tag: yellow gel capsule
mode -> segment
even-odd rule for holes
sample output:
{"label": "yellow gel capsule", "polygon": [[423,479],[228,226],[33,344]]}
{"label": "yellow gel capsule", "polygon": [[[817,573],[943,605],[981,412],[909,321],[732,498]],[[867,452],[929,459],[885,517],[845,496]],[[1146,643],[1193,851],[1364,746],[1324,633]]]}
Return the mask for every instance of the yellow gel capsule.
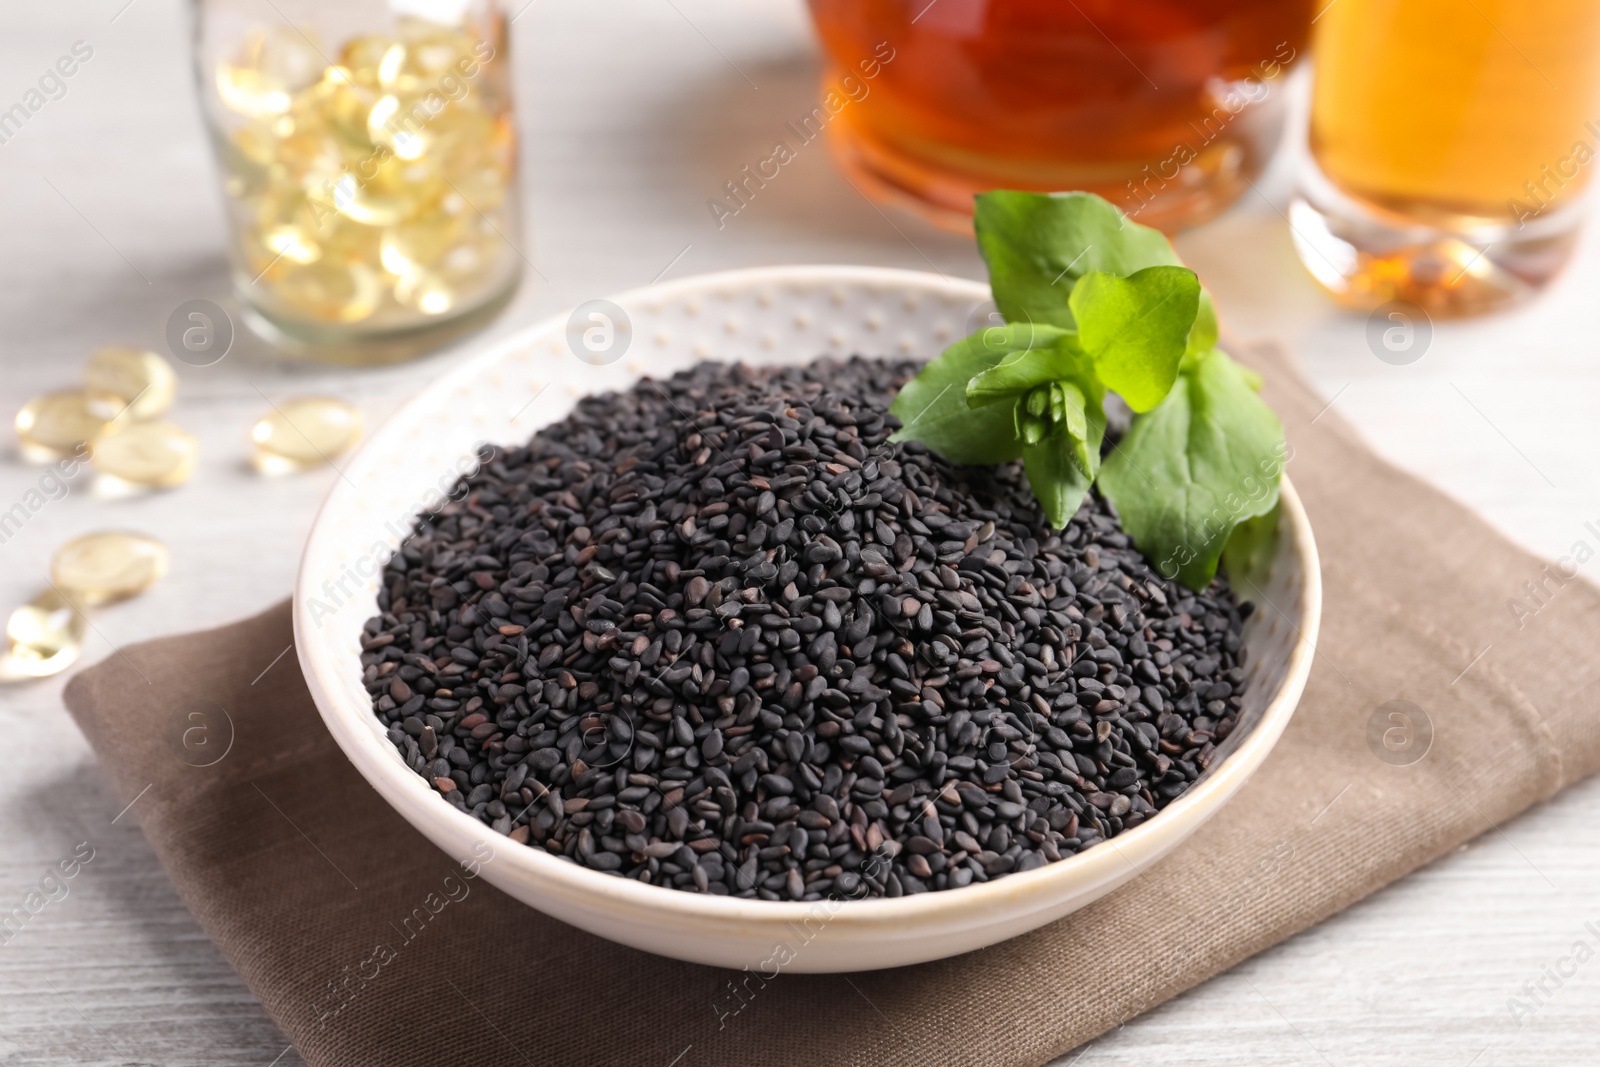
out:
{"label": "yellow gel capsule", "polygon": [[448,192],[442,201],[442,207],[449,213],[466,217],[473,217],[481,213],[487,215],[494,213],[504,203],[508,184],[507,176],[497,168],[485,166],[462,174],[449,177]]}
{"label": "yellow gel capsule", "polygon": [[[28,402],[15,417],[15,427],[26,455],[34,460],[46,460],[75,453],[107,429],[109,424],[128,420],[128,414],[120,409],[115,397],[94,395],[85,390],[68,390],[41,395]],[[113,411],[111,417],[101,413],[109,408]]]}
{"label": "yellow gel capsule", "polygon": [[396,276],[405,276],[436,266],[460,240],[463,229],[462,220],[434,209],[382,231],[380,247],[381,261],[385,269]]}
{"label": "yellow gel capsule", "polygon": [[69,666],[79,658],[86,635],[87,621],[81,612],[62,594],[53,589],[42,592],[31,601],[12,612],[7,623],[5,652],[0,657],[0,681],[16,681],[53,675]]}
{"label": "yellow gel capsule", "polygon": [[141,593],[166,573],[169,563],[169,553],[161,542],[141,534],[119,531],[105,531],[77,537],[58,548],[51,561],[51,578],[56,586],[86,605],[97,605],[127,598]]}
{"label": "yellow gel capsule", "polygon": [[306,396],[285,400],[256,422],[251,433],[257,452],[257,467],[269,473],[306,469],[326,464],[355,446],[362,434],[363,423],[360,411],[349,403],[332,397]]}
{"label": "yellow gel capsule", "polygon": [[340,64],[327,67],[320,81],[296,97],[293,113],[299,128],[312,127],[321,135],[328,146],[359,157],[369,154],[373,147],[366,130],[368,116],[373,106],[382,94],[372,79],[365,79]]}
{"label": "yellow gel capsule", "polygon": [[378,66],[379,81],[383,88],[404,93],[439,93],[442,97],[461,81],[455,65],[464,58],[474,63],[471,40],[464,34],[421,19],[402,22],[402,40],[396,42],[386,51]]}
{"label": "yellow gel capsule", "polygon": [[339,56],[339,65],[346,70],[354,81],[362,85],[375,86],[379,85],[379,67],[395,43],[393,38],[380,35],[352,38],[342,49]]}
{"label": "yellow gel capsule", "polygon": [[241,146],[241,150],[267,167],[271,181],[277,186],[289,191],[300,189],[304,175],[320,171],[336,172],[348,159],[344,144],[335,136],[330,124],[320,113],[298,106],[293,116],[282,116],[274,122],[270,134],[253,133],[246,136],[251,127],[242,128],[235,136],[235,143],[250,142]]}
{"label": "yellow gel capsule", "polygon": [[430,271],[419,271],[401,277],[396,281],[394,289],[395,298],[399,303],[428,315],[437,315],[447,313],[456,305],[457,299],[453,288],[442,278]]}
{"label": "yellow gel capsule", "polygon": [[426,124],[415,119],[410,111],[405,110],[401,98],[388,93],[375,103],[368,115],[367,131],[374,144],[386,145],[398,159],[408,162],[418,160],[434,143]]}
{"label": "yellow gel capsule", "polygon": [[295,263],[306,264],[321,258],[322,248],[304,228],[292,225],[273,226],[262,233],[262,243],[278,257],[286,258]]}
{"label": "yellow gel capsule", "polygon": [[132,423],[95,439],[92,444],[91,461],[96,470],[134,484],[159,488],[168,488],[183,484],[192,476],[198,462],[198,441],[175,424],[164,422]]}
{"label": "yellow gel capsule", "polygon": [[361,180],[351,173],[345,173],[325,188],[326,199],[337,212],[354,221],[371,226],[393,225],[405,216],[409,205],[403,197],[380,192],[369,182]]}
{"label": "yellow gel capsule", "polygon": [[257,122],[242,126],[230,135],[230,144],[247,163],[266,168],[278,160],[281,150],[281,139],[271,124]]}
{"label": "yellow gel capsule", "polygon": [[314,84],[322,77],[325,65],[319,50],[308,36],[298,29],[286,26],[273,26],[265,30],[257,29],[247,35],[238,53],[217,65],[215,78],[218,95],[228,109],[255,118],[282,114],[290,109],[295,94]]}
{"label": "yellow gel capsule", "polygon": [[362,263],[339,263],[325,258],[310,264],[280,264],[268,275],[273,291],[283,304],[315,321],[347,323],[359,321],[372,315],[382,296],[377,274]]}
{"label": "yellow gel capsule", "polygon": [[393,225],[427,211],[426,205],[434,204],[450,189],[443,181],[438,154],[429,152],[414,160],[404,160],[392,154],[381,166],[375,168],[370,178],[364,183],[368,195],[393,199],[403,204],[404,208],[393,222],[382,225]]}
{"label": "yellow gel capsule", "polygon": [[[85,368],[84,381],[91,398],[91,406],[106,418],[115,418],[125,406],[131,418],[138,420],[154,418],[170,408],[176,393],[177,377],[170,363],[154,352],[126,347],[105,347],[96,351]],[[110,410],[103,410],[106,398],[116,401]]]}
{"label": "yellow gel capsule", "polygon": [[464,103],[448,105],[429,121],[427,129],[443,158],[443,162],[452,176],[466,173],[481,166],[494,166],[499,154],[496,143],[498,128],[494,118],[476,108]]}
{"label": "yellow gel capsule", "polygon": [[380,257],[381,229],[355,223],[342,217],[336,217],[324,226],[322,242],[325,255],[338,263],[370,265],[376,271]]}
{"label": "yellow gel capsule", "polygon": [[280,259],[301,263],[312,262],[321,257],[329,227],[340,218],[330,204],[310,200],[305,191],[296,187],[282,188],[274,184],[266,193],[250,202],[240,216],[255,244],[254,253],[266,256],[253,273],[258,273],[269,262]]}

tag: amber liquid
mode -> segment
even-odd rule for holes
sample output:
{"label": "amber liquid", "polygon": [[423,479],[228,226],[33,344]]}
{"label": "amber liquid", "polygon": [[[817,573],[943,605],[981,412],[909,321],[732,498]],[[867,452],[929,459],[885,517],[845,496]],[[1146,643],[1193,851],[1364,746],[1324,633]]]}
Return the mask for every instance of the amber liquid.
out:
{"label": "amber liquid", "polygon": [[1311,144],[1319,168],[1340,190],[1384,209],[1432,222],[1463,218],[1517,222],[1569,204],[1589,182],[1600,137],[1600,8],[1596,0],[1336,0],[1318,20]]}
{"label": "amber liquid", "polygon": [[862,80],[859,64],[887,42],[894,54],[866,84],[869,93],[840,112],[836,123],[857,168],[940,211],[969,212],[972,193],[994,187],[1097,191],[1148,223],[1173,228],[1221,210],[1265,160],[1277,140],[1276,120],[1263,129],[1263,102],[1282,95],[1286,67],[1304,50],[1311,0],[913,0],[810,0],[817,28],[832,62],[829,83],[849,75]]}

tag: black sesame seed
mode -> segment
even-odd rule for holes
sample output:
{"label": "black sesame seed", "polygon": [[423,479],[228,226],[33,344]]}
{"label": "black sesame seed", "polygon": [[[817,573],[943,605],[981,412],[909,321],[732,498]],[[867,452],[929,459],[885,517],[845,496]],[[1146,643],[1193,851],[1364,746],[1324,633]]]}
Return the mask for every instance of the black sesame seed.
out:
{"label": "black sesame seed", "polygon": [[669,888],[773,900],[902,895],[959,887],[1043,866],[1147,820],[1195,781],[1235,725],[1246,683],[1240,634],[1247,613],[1220,579],[1200,595],[1159,577],[1133,548],[1105,501],[1093,494],[1063,532],[1046,529],[1019,467],[955,468],[920,444],[888,441],[898,426],[887,405],[917,364],[853,359],[767,370],[707,363],[668,379],[582,400],[572,415],[519,448],[489,449],[440,510],[423,517],[384,572],[379,609],[363,630],[363,681],[400,755],[450,803],[515,839],[590,868]]}

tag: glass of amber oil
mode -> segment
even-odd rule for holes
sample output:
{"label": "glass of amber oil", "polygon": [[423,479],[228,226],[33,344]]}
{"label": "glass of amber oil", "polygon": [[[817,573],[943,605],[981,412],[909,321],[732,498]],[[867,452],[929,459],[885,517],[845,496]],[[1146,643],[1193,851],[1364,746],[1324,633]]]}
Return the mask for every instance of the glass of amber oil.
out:
{"label": "glass of amber oil", "polygon": [[522,266],[516,148],[505,18],[496,0],[197,0],[196,76],[222,174],[229,214],[233,285],[254,331],[288,353],[341,362],[376,363],[416,356],[491,318],[514,292]]}
{"label": "glass of amber oil", "polygon": [[808,0],[829,64],[820,105],[790,126],[800,144],[826,128],[830,150],[852,183],[870,196],[908,207],[947,229],[970,232],[973,195],[999,187],[1044,192],[1082,190],[1102,195],[1140,223],[1171,231],[1213,217],[1251,187],[1280,142],[1289,65],[1305,50],[1312,0],[836,0]]}
{"label": "glass of amber oil", "polygon": [[1315,74],[1310,131],[1311,160],[1289,215],[1300,257],[1315,278],[1342,302],[1363,309],[1400,299],[1444,315],[1471,314],[1508,303],[1541,288],[1569,258],[1600,143],[1600,3],[1590,0],[1339,0],[1323,9],[1314,38]]}

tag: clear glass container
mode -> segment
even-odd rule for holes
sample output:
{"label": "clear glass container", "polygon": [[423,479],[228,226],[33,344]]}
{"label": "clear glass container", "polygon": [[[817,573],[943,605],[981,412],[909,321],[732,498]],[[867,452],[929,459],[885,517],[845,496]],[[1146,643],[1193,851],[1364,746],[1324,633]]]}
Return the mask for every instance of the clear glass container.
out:
{"label": "clear glass container", "polygon": [[813,0],[808,3],[829,64],[819,106],[787,127],[796,151],[823,131],[845,174],[867,194],[910,207],[943,227],[970,232],[973,195],[995,188],[1097,192],[1140,222],[1170,231],[1212,218],[1248,188],[1278,146],[1285,120],[1288,71],[1303,51],[1313,11],[1308,0]]}
{"label": "clear glass container", "polygon": [[510,299],[522,272],[517,154],[505,14],[495,0],[194,0],[194,55],[199,94],[221,173],[228,216],[233,287],[252,329],[287,353],[338,362],[379,363],[416,356],[488,320]]}
{"label": "clear glass container", "polygon": [[1316,26],[1309,162],[1289,213],[1297,249],[1310,273],[1342,303],[1366,311],[1395,300],[1416,305],[1435,315],[1466,315],[1495,308],[1536,292],[1556,274],[1572,253],[1600,135],[1600,5],[1591,0],[1341,0],[1326,7]]}

